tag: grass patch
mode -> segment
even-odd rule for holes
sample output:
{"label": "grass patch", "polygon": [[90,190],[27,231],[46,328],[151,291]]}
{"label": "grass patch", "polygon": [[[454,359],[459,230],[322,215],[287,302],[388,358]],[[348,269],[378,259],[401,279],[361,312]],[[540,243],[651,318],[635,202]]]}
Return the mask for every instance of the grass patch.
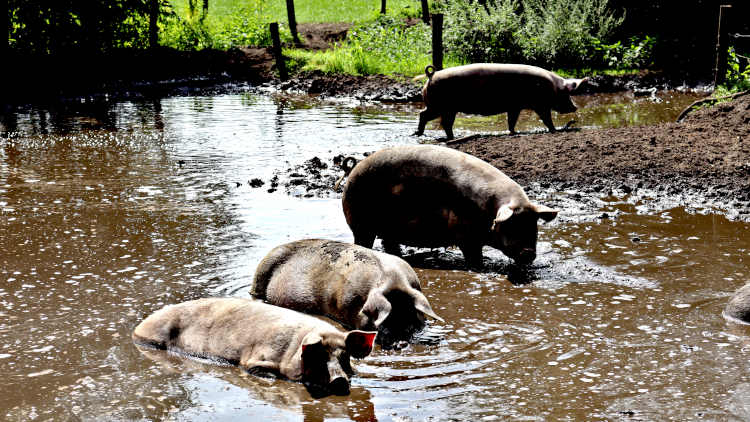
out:
{"label": "grass patch", "polygon": [[[376,0],[352,0],[340,1],[308,0],[296,0],[294,4],[297,23],[346,22],[355,23],[373,19],[380,12],[380,2]],[[232,0],[209,0],[209,7],[206,19],[209,23],[224,21],[234,15],[237,11],[247,7],[249,3],[256,3],[263,15],[267,16],[270,22],[287,23],[287,13],[285,0],[266,0],[262,1]],[[413,0],[387,0],[387,15],[401,15],[416,16],[421,13],[421,6],[419,1]],[[189,15],[189,0],[172,0],[171,3],[179,16],[185,17]],[[201,10],[202,4],[201,0],[195,0],[196,8]]]}
{"label": "grass patch", "polygon": [[[402,19],[379,15],[374,21],[358,25],[350,30],[346,41],[330,50],[313,52],[301,50],[288,50],[284,53],[292,58],[302,70],[320,70],[327,73],[340,73],[356,75],[383,74],[391,75],[396,74],[411,76],[423,74],[425,67],[431,63],[431,27],[420,23],[408,27]],[[448,57],[444,66],[448,67],[461,64]]]}
{"label": "grass patch", "polygon": [[604,69],[583,68],[579,69],[560,69],[554,70],[555,73],[564,78],[581,78],[601,75],[612,76],[620,76],[637,74],[642,70],[633,68],[629,69]]}

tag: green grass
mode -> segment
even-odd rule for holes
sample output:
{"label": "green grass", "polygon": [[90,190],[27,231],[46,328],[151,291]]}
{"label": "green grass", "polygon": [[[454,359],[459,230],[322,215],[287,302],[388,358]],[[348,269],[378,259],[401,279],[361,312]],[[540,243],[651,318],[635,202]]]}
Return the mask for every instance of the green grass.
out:
{"label": "green grass", "polygon": [[[408,27],[402,19],[380,15],[375,20],[354,26],[349,31],[346,41],[327,51],[286,50],[285,54],[291,57],[296,67],[302,70],[321,70],[327,73],[341,73],[357,75],[382,74],[391,75],[397,74],[408,76],[423,74],[425,67],[431,63],[431,28],[421,22]],[[451,66],[458,64],[448,57],[444,65]]]}
{"label": "green grass", "polygon": [[615,76],[621,76],[640,73],[641,69],[604,69],[583,68],[579,69],[558,69],[553,72],[564,78],[580,78],[600,75]]}
{"label": "green grass", "polygon": [[[323,0],[296,0],[294,3],[297,22],[302,23],[312,22],[316,23],[325,22],[360,22],[373,19],[380,12],[380,0],[347,0],[343,1]],[[209,6],[207,22],[220,22],[225,20],[241,9],[257,3],[262,13],[268,17],[270,22],[287,22],[286,0],[262,0],[258,1],[222,0],[209,0]],[[421,1],[413,0],[387,0],[387,14],[392,15],[407,13],[411,16],[415,16],[421,13]],[[183,17],[188,15],[188,0],[172,0],[172,4],[176,12]],[[201,0],[196,0],[196,9],[199,14],[202,6]]]}

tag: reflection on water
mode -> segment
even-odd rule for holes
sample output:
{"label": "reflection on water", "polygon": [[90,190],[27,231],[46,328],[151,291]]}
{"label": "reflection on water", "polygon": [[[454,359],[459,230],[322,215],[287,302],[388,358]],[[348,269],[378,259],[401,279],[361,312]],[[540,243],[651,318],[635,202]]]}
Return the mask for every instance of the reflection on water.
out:
{"label": "reflection on water", "polygon": [[338,153],[362,152],[414,141],[415,110],[398,107],[388,110],[302,102],[297,98],[245,95],[163,99],[146,103],[85,104],[64,110],[27,110],[1,119],[3,132],[16,132],[0,148],[0,371],[4,376],[0,407],[1,419],[178,420],[375,420],[616,419],[632,417],[649,420],[747,419],[749,329],[725,323],[720,313],[729,295],[749,279],[750,225],[710,215],[692,215],[677,207],[651,216],[626,200],[610,199],[601,209],[618,218],[541,226],[539,257],[531,269],[520,277],[501,253],[487,249],[488,272],[464,272],[461,253],[451,250],[409,252],[430,303],[447,322],[429,325],[426,336],[442,340],[393,350],[376,349],[370,357],[355,362],[351,396],[313,399],[299,383],[249,376],[235,368],[211,366],[158,353],[146,357],[130,342],[131,331],[144,317],[164,305],[210,295],[246,295],[256,264],[275,245],[310,236],[352,241],[337,199],[300,199],[249,187],[247,181],[317,155],[326,161]]}

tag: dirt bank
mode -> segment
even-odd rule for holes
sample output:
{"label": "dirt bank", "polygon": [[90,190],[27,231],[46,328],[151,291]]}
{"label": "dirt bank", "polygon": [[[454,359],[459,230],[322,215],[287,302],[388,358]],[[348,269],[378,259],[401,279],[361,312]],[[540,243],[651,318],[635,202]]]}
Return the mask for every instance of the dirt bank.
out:
{"label": "dirt bank", "polygon": [[667,123],[651,126],[566,131],[553,134],[545,133],[492,136],[482,136],[452,145],[456,149],[469,153],[489,162],[526,187],[531,196],[543,196],[550,191],[571,191],[570,199],[579,200],[587,196],[598,198],[610,194],[629,195],[634,199],[650,198],[651,205],[679,204],[702,210],[716,208],[723,210],[731,217],[750,221],[750,94],[732,101],[694,112],[680,123]]}

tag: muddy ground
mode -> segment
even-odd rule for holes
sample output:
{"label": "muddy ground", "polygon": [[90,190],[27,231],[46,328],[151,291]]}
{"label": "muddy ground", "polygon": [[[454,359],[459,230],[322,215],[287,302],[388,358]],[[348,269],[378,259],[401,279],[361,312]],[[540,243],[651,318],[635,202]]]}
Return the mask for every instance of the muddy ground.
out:
{"label": "muddy ground", "polygon": [[[649,203],[665,206],[682,204],[697,209],[720,208],[731,218],[750,219],[750,95],[733,101],[695,112],[681,123],[668,123],[652,126],[611,129],[566,130],[555,134],[541,133],[477,137],[450,146],[480,157],[498,167],[524,186],[532,197],[544,197],[551,192],[567,191],[568,195],[554,195],[558,206],[567,209],[596,209],[601,198],[611,194],[634,198],[653,198]],[[261,86],[275,90],[306,93],[320,97],[344,97],[377,102],[412,102],[421,100],[421,83],[404,77],[327,75],[320,72],[301,72],[285,82],[278,79],[270,49],[249,47],[225,52],[214,51],[180,52],[168,49],[111,52],[105,57],[79,57],[73,54],[62,57],[9,57],[11,77],[7,78],[2,102],[8,110],[12,105],[106,95],[111,100],[176,95],[212,94]],[[295,196],[337,196],[332,187],[344,172],[328,157],[311,157],[307,161],[274,176],[272,180],[253,182],[254,186],[270,190],[283,190]],[[584,93],[630,90],[646,93],[655,90],[705,86],[705,81],[685,74],[667,74],[656,71],[644,71],[639,74],[616,77],[597,76],[584,88]],[[307,49],[326,49],[345,38],[350,24],[306,24],[299,27],[300,38]],[[344,152],[361,160],[367,151]]]}
{"label": "muddy ground", "polygon": [[[532,198],[567,211],[561,215],[561,220],[581,220],[597,218],[616,218],[616,216],[596,212],[607,198],[616,197],[642,203],[647,207],[658,210],[680,205],[699,212],[718,211],[733,219],[750,220],[750,93],[734,100],[692,112],[681,122],[646,126],[609,129],[568,129],[553,133],[522,133],[515,135],[474,136],[447,143],[452,147],[479,157],[500,169],[523,186]],[[315,157],[274,176],[269,189],[282,190],[292,195],[305,197],[336,196],[333,186],[345,172],[334,161]],[[365,150],[349,153],[360,160],[371,152]],[[441,143],[445,138],[427,142]]]}

